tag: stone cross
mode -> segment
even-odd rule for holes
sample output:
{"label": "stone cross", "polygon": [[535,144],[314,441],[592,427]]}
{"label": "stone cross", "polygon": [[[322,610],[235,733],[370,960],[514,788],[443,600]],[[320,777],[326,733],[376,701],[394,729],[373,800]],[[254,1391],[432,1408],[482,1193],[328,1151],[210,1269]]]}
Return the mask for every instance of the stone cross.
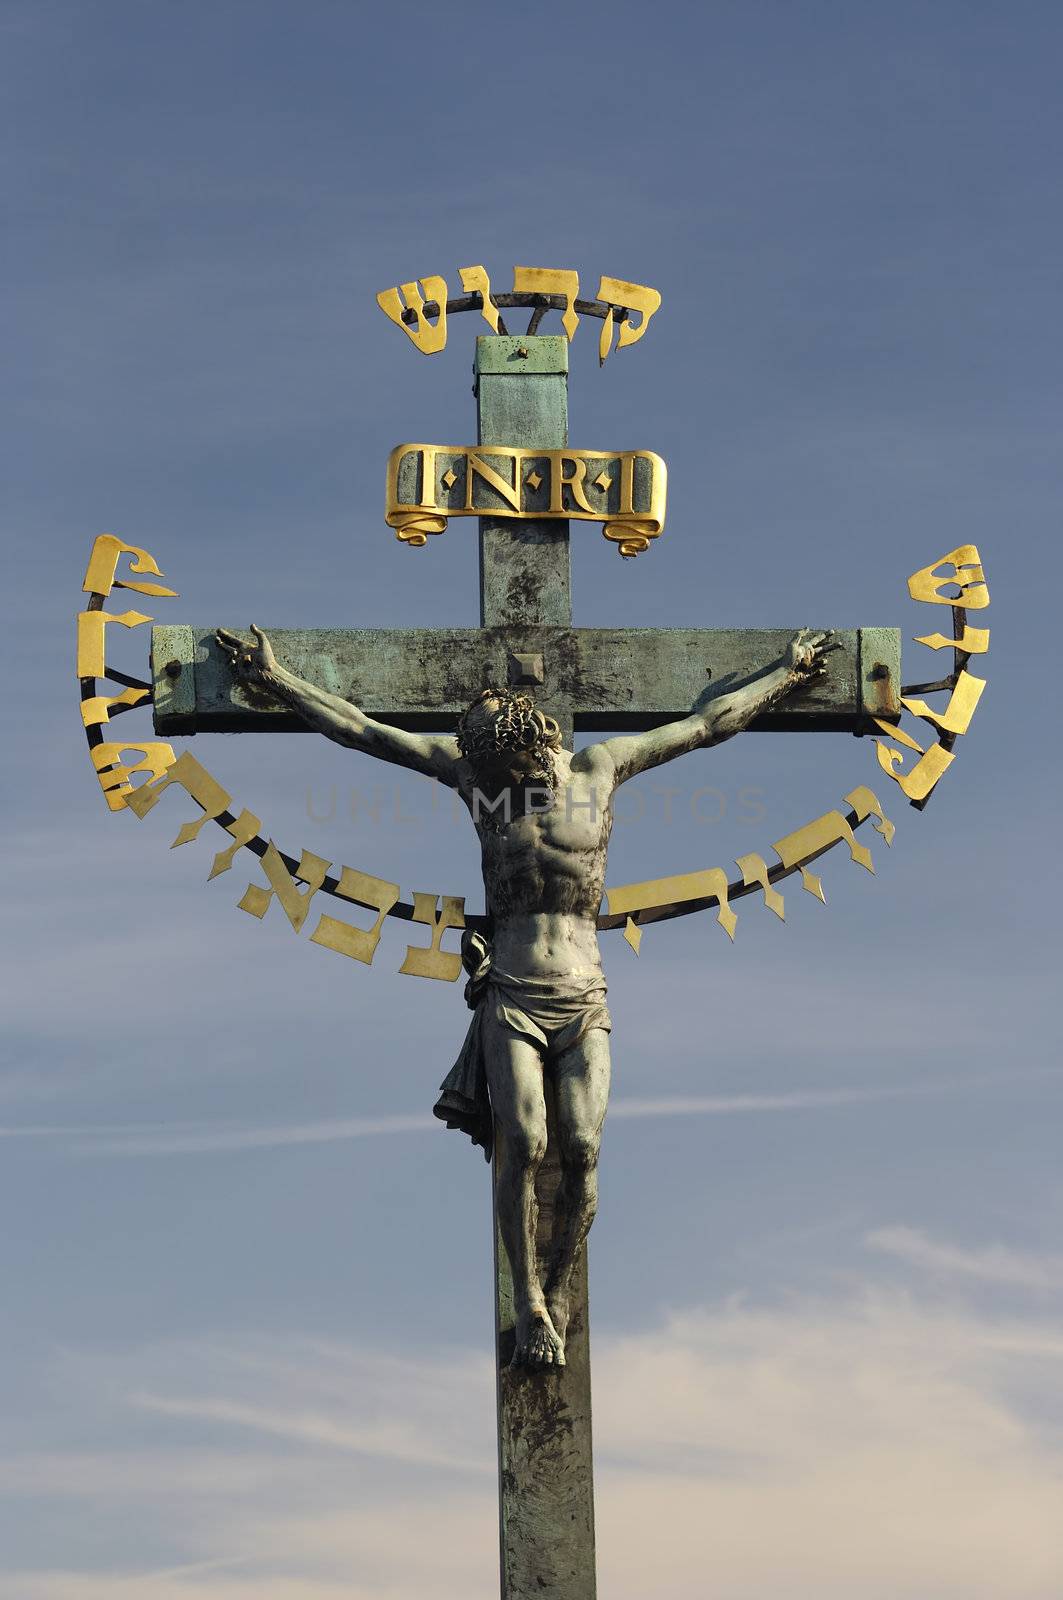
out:
{"label": "stone cross", "polygon": [[[479,520],[480,628],[291,630],[267,628],[281,664],[333,693],[348,697],[376,719],[416,731],[453,731],[458,714],[488,685],[520,686],[560,723],[569,746],[574,732],[640,731],[683,717],[709,682],[735,686],[779,658],[796,629],[585,629],[572,626],[569,522],[484,516]],[[564,1368],[532,1374],[510,1368],[514,1320],[509,1267],[495,1226],[495,1252],[501,1580],[503,1600],[594,1600],[595,1579],[588,1298],[585,1249],[577,1267]],[[210,626],[153,629],[154,715],[158,733],[301,731],[306,726],[297,716],[238,684]],[[563,337],[498,335],[477,338],[478,443],[557,451],[567,445],[568,343]],[[865,731],[876,716],[896,716],[899,692],[899,635],[892,629],[839,630],[824,676],[753,723],[753,728]],[[538,1181],[540,1245],[548,1240],[559,1173],[549,1094],[550,1144]]]}

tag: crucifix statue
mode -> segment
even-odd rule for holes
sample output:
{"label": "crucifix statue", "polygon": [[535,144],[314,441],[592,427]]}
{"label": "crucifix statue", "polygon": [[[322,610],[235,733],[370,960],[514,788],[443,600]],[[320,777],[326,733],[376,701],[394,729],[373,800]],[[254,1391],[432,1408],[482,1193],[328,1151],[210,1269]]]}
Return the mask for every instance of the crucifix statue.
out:
{"label": "crucifix statue", "polygon": [[[239,678],[292,708],[307,724],[338,743],[437,780],[461,795],[480,840],[490,939],[467,933],[462,954],[470,973],[466,996],[475,1012],[460,1057],[442,1086],[436,1114],[497,1155],[496,1201],[499,1226],[512,1276],[515,1317],[514,1367],[564,1366],[573,1270],[595,1215],[599,1148],[610,1083],[609,1016],[597,932],[615,790],[626,780],[684,754],[731,738],[774,704],[824,675],[831,634],[801,629],[780,659],[731,692],[704,691],[687,716],[641,733],[619,735],[572,753],[564,748],[559,724],[519,690],[486,685],[460,716],[455,735],[413,733],[374,719],[350,700],[322,689],[279,664],[266,633],[252,624],[252,643],[223,628],[215,635]],[[551,1244],[544,1272],[538,1263],[535,1179],[547,1150],[546,1074],[552,1079],[561,1180],[555,1201]]]}
{"label": "crucifix statue", "polygon": [[[576,299],[575,275],[519,268],[521,294],[492,296],[481,268],[462,270],[466,299],[447,302],[442,278],[422,280],[429,298],[419,302],[412,284],[379,297],[383,308],[426,352],[443,348],[447,311],[479,309],[495,331],[476,340],[477,446],[462,450],[422,445],[400,446],[389,465],[387,521],[416,550],[459,515],[479,518],[480,626],[476,628],[283,630],[169,626],[152,631],[155,729],[162,734],[318,730],[341,744],[437,779],[461,795],[480,840],[487,909],[464,920],[462,954],[472,1018],[463,1047],[440,1092],[436,1113],[493,1155],[502,1589],[504,1600],[591,1600],[595,1592],[586,1239],[595,1209],[598,1148],[610,1085],[609,1020],[597,931],[625,919],[600,915],[613,797],[621,782],[746,729],[868,731],[876,719],[899,717],[899,635],[894,629],[603,629],[572,626],[569,523],[598,520],[625,557],[644,552],[663,527],[664,463],[647,452],[605,453],[569,450],[567,423],[568,340],[535,332],[548,308],[562,309],[569,336],[581,313],[603,318],[602,360],[619,319],[620,344],[635,342],[659,303],[657,293],[604,277],[598,303]],[[529,334],[511,337],[501,326],[498,307],[532,305]],[[610,735],[575,751],[575,733]],[[642,311],[641,329],[623,321],[625,305]]]}

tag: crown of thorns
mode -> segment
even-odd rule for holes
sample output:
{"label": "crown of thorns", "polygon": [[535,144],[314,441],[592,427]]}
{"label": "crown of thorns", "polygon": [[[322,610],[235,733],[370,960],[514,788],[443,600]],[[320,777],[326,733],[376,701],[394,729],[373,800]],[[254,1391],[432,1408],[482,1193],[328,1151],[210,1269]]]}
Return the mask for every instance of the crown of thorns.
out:
{"label": "crown of thorns", "polygon": [[[537,709],[529,697],[509,689],[487,688],[480,693],[458,720],[457,741],[460,754],[473,765],[506,751],[531,750],[536,757],[537,764],[545,772],[550,771],[550,755],[560,745],[560,732],[556,723]],[[497,710],[490,716],[471,721],[474,713],[488,701],[497,701]]]}

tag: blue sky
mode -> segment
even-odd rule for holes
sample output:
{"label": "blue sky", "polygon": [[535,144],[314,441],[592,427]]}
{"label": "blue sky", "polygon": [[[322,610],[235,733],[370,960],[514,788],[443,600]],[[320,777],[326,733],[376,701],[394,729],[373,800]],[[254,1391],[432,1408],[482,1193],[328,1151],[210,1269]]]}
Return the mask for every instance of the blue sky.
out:
{"label": "blue sky", "polygon": [[[459,989],[401,977],[402,931],[388,928],[371,971],[298,940],[275,907],[260,924],[235,909],[252,865],[205,884],[211,840],[171,854],[176,806],[143,820],[106,812],[83,748],[72,665],[73,619],[92,538],[109,530],[151,550],[182,598],[158,604],[158,620],[299,626],[474,624],[475,536],[460,520],[422,552],[401,548],[383,523],[383,464],[400,440],[472,438],[471,318],[456,319],[444,354],[422,359],[373,304],[379,288],[481,261],[504,288],[515,262],[653,283],[665,300],[645,340],[597,369],[595,327],[581,326],[571,351],[570,436],[586,448],[653,448],[669,462],[669,525],[646,556],[624,564],[591,526],[573,530],[576,621],[589,625],[938,625],[907,599],[905,576],[963,541],[980,546],[991,585],[989,687],[953,768],[920,816],[878,770],[869,740],[749,736],[640,781],[611,850],[611,883],[733,862],[870,784],[898,825],[891,852],[873,834],[874,879],[836,853],[822,868],[828,906],[790,886],[785,925],[746,900],[733,948],[710,915],[647,931],[638,961],[615,934],[603,942],[614,1022],[615,1085],[591,1255],[601,1591],[617,1598],[689,1595],[710,1556],[726,1600],[995,1600],[1057,1597],[1063,1269],[1059,1143],[1057,756],[1045,703],[1056,675],[1061,155],[1059,9],[1043,4],[736,4],[384,10],[341,3],[8,4],[0,15],[5,95],[8,571],[10,904],[0,1128],[3,1157],[0,1592],[7,1600],[398,1600],[492,1594],[495,1578],[489,1192],[482,1160],[427,1115],[466,1026]],[[480,904],[475,841],[425,786],[315,739],[209,737],[190,747],[282,845]],[[937,658],[906,643],[906,677],[932,677]],[[144,663],[143,631],[117,652],[130,671]]]}

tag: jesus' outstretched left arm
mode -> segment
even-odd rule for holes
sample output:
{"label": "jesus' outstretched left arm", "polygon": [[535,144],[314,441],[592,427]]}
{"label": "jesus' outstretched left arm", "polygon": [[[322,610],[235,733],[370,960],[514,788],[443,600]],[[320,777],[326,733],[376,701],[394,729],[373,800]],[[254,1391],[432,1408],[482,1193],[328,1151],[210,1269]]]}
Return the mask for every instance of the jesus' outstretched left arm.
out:
{"label": "jesus' outstretched left arm", "polygon": [[616,784],[695,749],[716,745],[743,730],[759,715],[797,689],[824,676],[826,653],[835,647],[833,633],[802,629],[793,637],[782,659],[742,686],[723,694],[708,688],[686,717],[637,735],[612,737],[590,747],[575,758],[590,763],[608,760],[615,771]]}

